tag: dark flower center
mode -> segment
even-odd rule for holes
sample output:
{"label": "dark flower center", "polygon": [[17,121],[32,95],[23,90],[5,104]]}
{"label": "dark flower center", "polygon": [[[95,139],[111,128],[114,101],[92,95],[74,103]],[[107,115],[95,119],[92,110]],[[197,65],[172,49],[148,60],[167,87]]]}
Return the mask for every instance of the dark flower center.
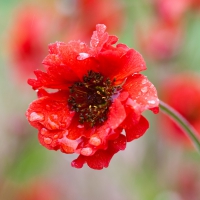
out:
{"label": "dark flower center", "polygon": [[70,93],[68,101],[68,104],[71,110],[75,111],[79,116],[79,122],[83,124],[83,123],[87,122],[88,123],[93,127],[95,125],[101,124],[107,120],[107,115],[111,104],[113,99],[113,95],[117,93],[121,88],[121,86],[114,86],[114,84],[115,80],[112,81],[108,78],[106,78],[99,73],[97,73],[93,71],[88,71],[88,74],[83,76],[83,82],[76,82],[71,86],[69,88]]}

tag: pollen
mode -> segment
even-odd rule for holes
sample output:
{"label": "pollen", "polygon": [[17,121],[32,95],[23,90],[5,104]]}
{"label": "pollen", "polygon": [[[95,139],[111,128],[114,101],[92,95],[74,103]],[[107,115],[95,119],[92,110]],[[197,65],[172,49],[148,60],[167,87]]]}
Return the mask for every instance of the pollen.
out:
{"label": "pollen", "polygon": [[104,123],[107,119],[107,115],[111,104],[113,99],[112,96],[119,92],[120,88],[119,86],[115,86],[114,84],[115,80],[111,81],[110,79],[105,77],[99,73],[93,72],[95,71],[90,70],[87,75],[84,76],[82,82],[76,82],[71,86],[69,88],[70,93],[68,101],[68,104],[71,110],[75,111],[78,115],[80,124],[88,123],[92,126],[90,127]]}

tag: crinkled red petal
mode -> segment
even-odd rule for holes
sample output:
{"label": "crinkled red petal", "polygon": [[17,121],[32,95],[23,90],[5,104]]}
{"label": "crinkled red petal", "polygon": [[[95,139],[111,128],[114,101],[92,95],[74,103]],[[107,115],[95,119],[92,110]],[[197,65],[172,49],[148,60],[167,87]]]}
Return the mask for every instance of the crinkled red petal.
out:
{"label": "crinkled red petal", "polygon": [[108,149],[106,150],[98,150],[94,155],[90,156],[85,156],[81,155],[71,163],[73,167],[80,168],[82,168],[85,162],[86,163],[87,163],[89,167],[93,169],[100,170],[104,168],[107,168],[110,162],[110,161],[114,154],[121,150],[124,150],[126,146],[126,138],[125,136],[121,134],[116,140],[113,140],[109,142]]}
{"label": "crinkled red petal", "polygon": [[43,64],[47,65],[48,66],[47,71],[48,74],[53,80],[58,81],[60,80],[61,83],[63,83],[67,84],[68,82],[71,83],[72,83],[78,80],[78,76],[66,65],[63,62],[58,55],[54,54],[50,54],[43,60]]}
{"label": "crinkled red petal", "polygon": [[121,102],[117,99],[115,99],[111,106],[109,110],[108,116],[108,120],[107,118],[106,124],[108,124],[108,127],[112,129],[116,129],[124,120],[126,117],[126,113],[124,107]]}
{"label": "crinkled red petal", "polygon": [[87,156],[79,155],[77,159],[76,159],[71,162],[71,166],[77,168],[82,168],[86,161],[85,158]]}
{"label": "crinkled red petal", "polygon": [[64,65],[61,59],[58,55],[60,50],[59,49],[60,45],[65,45],[65,43],[57,42],[49,45],[49,50],[50,54],[46,56],[44,60],[43,59],[43,64],[46,65],[47,72],[43,72],[39,70],[36,70],[35,73],[37,79],[29,79],[28,82],[33,88],[33,89],[46,88],[66,89],[68,89],[69,85],[78,80],[78,78],[76,75],[68,66]]}
{"label": "crinkled red petal", "polygon": [[82,142],[82,138],[72,139],[70,139],[67,137],[69,132],[67,131],[66,130],[64,135],[63,133],[63,136],[60,140],[59,138],[60,146],[60,150],[64,153],[70,154],[76,152],[76,150],[81,142]]}
{"label": "crinkled red petal", "polygon": [[110,45],[112,45],[116,43],[117,43],[118,39],[119,38],[115,36],[111,36],[109,35],[108,39],[104,45],[105,48]]}
{"label": "crinkled red petal", "polygon": [[[101,126],[96,129],[95,134],[91,136],[90,140],[90,144],[92,144],[96,146],[98,146],[98,148],[103,148],[107,147],[107,143],[109,138],[112,138],[113,135],[118,134],[118,135],[120,134],[122,130],[118,131],[115,131],[120,125],[124,120],[126,117],[126,113],[124,107],[118,99],[115,99],[115,100],[112,104],[109,110],[108,117],[107,121]],[[94,144],[97,143],[94,141],[99,140],[99,142],[98,144]]]}
{"label": "crinkled red petal", "polygon": [[158,96],[157,98],[157,93],[156,89],[152,83],[143,75],[139,74],[135,74],[134,76],[131,76],[128,78],[123,86],[124,91],[127,91],[129,94],[130,98],[127,99],[126,104],[126,105],[131,107],[136,113],[140,114],[145,110],[149,109],[154,111],[156,112],[158,111],[159,101]]}
{"label": "crinkled red petal", "polygon": [[77,116],[75,115],[70,125],[67,130],[68,130],[68,133],[67,138],[75,140],[73,139],[75,139],[79,138],[83,136],[87,138],[88,138],[95,132],[96,128],[91,128],[91,127],[86,125],[80,124],[78,120],[79,120]]}
{"label": "crinkled red petal", "polygon": [[[93,34],[91,38],[90,45],[94,50],[99,51],[100,51],[104,44],[108,41],[109,37],[108,33],[106,31],[105,33],[106,27],[106,26],[102,24],[98,24],[97,26],[96,24],[96,31],[93,32]],[[112,37],[112,41],[111,43],[113,43],[113,39]],[[109,42],[111,41],[111,37],[109,41]]]}
{"label": "crinkled red petal", "polygon": [[133,112],[133,115],[130,113],[124,122],[124,127],[123,125],[124,129],[125,129],[127,142],[129,142],[142,136],[146,131],[149,127],[149,124],[147,120],[142,116],[141,115],[140,119],[138,123],[135,119],[135,116]]}
{"label": "crinkled red petal", "polygon": [[58,42],[54,44],[49,45],[49,50],[50,54],[42,61],[46,66],[47,72],[44,72],[37,70],[35,72],[37,79],[29,79],[28,82],[34,89],[42,88],[49,88],[66,89],[75,82],[81,80],[85,74],[86,75],[89,70],[97,71],[97,63],[95,59],[90,55],[91,50],[83,43],[79,41],[72,41],[67,44]]}
{"label": "crinkled red petal", "polygon": [[[72,153],[77,152],[75,153],[80,153],[82,149],[83,149],[90,146],[88,141],[89,141],[90,136],[95,133],[95,128],[88,127],[85,125],[79,123],[78,121],[78,117],[75,115],[72,120],[69,126],[63,133],[59,138],[59,142],[60,150],[64,153]],[[89,153],[95,153],[96,150],[91,147],[90,150],[91,152]]]}
{"label": "crinkled red petal", "polygon": [[86,162],[90,168],[98,170],[100,170],[104,168],[107,168],[109,165],[110,161],[114,154],[112,151],[112,153],[107,150],[107,151],[100,150],[96,152],[93,156],[87,157],[86,158]]}
{"label": "crinkled red petal", "polygon": [[37,92],[38,98],[44,97],[48,97],[53,100],[57,101],[66,102],[69,96],[69,91],[63,90],[58,90],[54,89],[56,90],[52,89],[53,90],[38,89]]}
{"label": "crinkled red petal", "polygon": [[60,131],[56,130],[56,131],[49,130],[45,128],[41,128],[38,134],[38,138],[41,144],[45,147],[50,150],[56,150],[60,149],[60,145],[59,138],[62,138],[64,133],[64,131]]}
{"label": "crinkled red petal", "polygon": [[99,66],[99,70],[103,75],[112,79],[114,75],[116,75],[121,68],[122,66],[122,56],[126,53],[123,49],[119,49],[112,47],[111,48],[105,51],[103,51],[98,54]]}
{"label": "crinkled red petal", "polygon": [[109,150],[114,153],[116,153],[121,150],[124,150],[126,147],[126,141],[127,143],[126,137],[122,134],[120,134],[118,138],[109,142]]}
{"label": "crinkled red petal", "polygon": [[122,57],[122,64],[121,68],[116,75],[116,79],[123,79],[137,72],[139,72],[145,70],[146,70],[146,64],[141,54],[134,50],[135,49],[129,49],[126,54]]}
{"label": "crinkled red petal", "polygon": [[[28,84],[31,85],[34,90],[41,89],[39,88],[44,88],[59,89],[68,90],[69,86],[75,81],[73,80],[79,80],[76,76],[65,67],[67,66],[58,66],[54,67],[49,67],[49,68],[47,72],[43,72],[39,70],[34,71],[35,75],[36,75],[37,79],[28,79]],[[69,78],[70,77],[72,78]]]}
{"label": "crinkled red petal", "polygon": [[118,45],[116,48],[112,47],[112,49],[108,49],[100,52],[99,55],[99,59],[100,67],[99,69],[102,74],[112,79],[114,78],[122,80],[131,75],[137,72],[139,72],[146,69],[146,65],[144,60],[140,54],[136,51],[132,49],[127,49],[129,48],[124,45]]}
{"label": "crinkled red petal", "polygon": [[68,43],[69,44],[59,46],[59,53],[58,55],[59,57],[62,61],[62,63],[69,67],[79,78],[81,81],[84,75],[86,75],[89,70],[96,71],[97,71],[97,68],[98,64],[94,58],[90,56],[90,49],[88,48],[86,48],[85,44],[79,41],[72,41]]}
{"label": "crinkled red petal", "polygon": [[57,54],[58,56],[59,52],[59,46],[61,45],[65,45],[65,43],[63,42],[55,42],[57,43],[52,43],[48,45],[49,53],[52,54]]}
{"label": "crinkled red petal", "polygon": [[122,91],[122,93],[121,91],[118,97],[118,99],[122,102],[126,101],[128,99],[129,95],[130,94],[126,91]]}
{"label": "crinkled red petal", "polygon": [[117,44],[116,46],[119,50],[119,48],[124,49],[126,52],[131,49],[126,45],[121,43]]}
{"label": "crinkled red petal", "polygon": [[26,113],[27,118],[32,126],[37,127],[35,128],[41,129],[41,127],[44,127],[50,130],[64,130],[69,126],[74,115],[74,112],[69,110],[68,106],[67,105],[67,93],[63,92],[57,92],[59,93],[51,94],[51,97],[47,96],[42,97],[32,102],[29,107]]}

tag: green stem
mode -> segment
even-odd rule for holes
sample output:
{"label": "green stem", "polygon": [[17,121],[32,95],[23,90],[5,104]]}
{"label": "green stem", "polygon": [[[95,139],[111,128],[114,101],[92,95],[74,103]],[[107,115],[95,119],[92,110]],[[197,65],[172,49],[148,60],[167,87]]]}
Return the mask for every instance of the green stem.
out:
{"label": "green stem", "polygon": [[160,109],[168,116],[177,124],[179,125],[179,126],[191,140],[192,142],[199,152],[200,152],[200,140],[198,132],[197,132],[183,116],[174,109],[167,104],[161,101],[160,102]]}

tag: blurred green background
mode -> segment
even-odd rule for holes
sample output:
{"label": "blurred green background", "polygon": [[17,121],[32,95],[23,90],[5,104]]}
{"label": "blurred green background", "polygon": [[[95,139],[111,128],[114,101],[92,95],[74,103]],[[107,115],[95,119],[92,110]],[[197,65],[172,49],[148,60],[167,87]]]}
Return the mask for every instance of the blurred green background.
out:
{"label": "blurred green background", "polygon": [[[144,136],[128,144],[127,148],[115,155],[107,169],[96,171],[85,166],[81,169],[73,169],[70,164],[75,155],[65,155],[60,152],[50,151],[41,146],[37,139],[37,130],[31,127],[25,117],[26,108],[36,98],[36,94],[27,83],[27,79],[33,77],[33,69],[42,68],[41,64],[42,60],[48,53],[48,44],[57,41],[67,42],[72,39],[81,39],[88,42],[96,23],[105,23],[110,34],[114,34],[119,37],[119,41],[140,52],[146,61],[148,69],[144,73],[157,88],[160,100],[165,92],[161,86],[167,84],[174,76],[184,74],[193,74],[200,78],[200,4],[198,0],[123,0],[45,0],[41,1],[21,0],[8,0],[0,2],[0,124],[0,200],[93,200],[111,199],[118,200],[200,200],[200,157],[193,147],[184,143],[177,136],[172,140],[168,138],[168,132],[174,133],[165,123],[165,119],[161,113],[156,115],[149,111],[145,113],[150,123],[150,128]],[[196,114],[200,125],[200,108]],[[197,78],[197,85],[200,84],[200,79]]]}

